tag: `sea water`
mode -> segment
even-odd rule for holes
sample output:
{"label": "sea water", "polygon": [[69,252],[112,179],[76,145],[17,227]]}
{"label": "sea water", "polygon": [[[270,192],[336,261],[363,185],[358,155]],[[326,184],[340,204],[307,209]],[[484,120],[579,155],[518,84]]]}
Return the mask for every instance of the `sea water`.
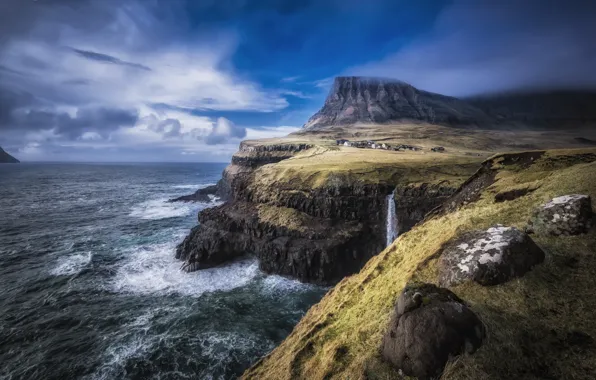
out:
{"label": "sea water", "polygon": [[262,274],[255,258],[250,256],[220,267],[191,273],[180,272],[181,262],[174,259],[176,246],[197,222],[197,211],[218,205],[216,198],[208,203],[167,203],[168,199],[190,193],[219,179],[224,164],[25,164],[0,166],[0,379],[232,379],[280,343],[310,306],[321,298],[325,289],[276,276]]}

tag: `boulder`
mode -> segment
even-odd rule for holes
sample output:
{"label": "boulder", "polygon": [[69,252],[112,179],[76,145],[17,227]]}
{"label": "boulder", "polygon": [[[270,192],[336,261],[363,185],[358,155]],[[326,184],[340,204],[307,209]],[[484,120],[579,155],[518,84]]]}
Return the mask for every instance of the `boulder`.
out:
{"label": "boulder", "polygon": [[528,224],[527,231],[543,235],[575,235],[587,232],[591,227],[593,215],[590,196],[586,195],[573,194],[557,197],[553,199],[549,202],[538,207],[534,212]]}
{"label": "boulder", "polygon": [[501,225],[497,225],[486,230],[478,230],[469,232],[448,242],[443,249],[439,262],[439,285],[447,287],[471,280],[483,285],[494,285],[506,282],[513,278],[522,276],[534,266],[544,261],[544,253],[527,234],[513,227],[505,227]]}
{"label": "boulder", "polygon": [[484,327],[478,317],[450,290],[430,284],[410,284],[404,289],[397,302],[387,330],[382,340],[382,356],[396,368],[402,371],[405,375],[425,379],[438,378],[442,372],[449,358],[464,353],[474,353],[482,343],[485,333]]}

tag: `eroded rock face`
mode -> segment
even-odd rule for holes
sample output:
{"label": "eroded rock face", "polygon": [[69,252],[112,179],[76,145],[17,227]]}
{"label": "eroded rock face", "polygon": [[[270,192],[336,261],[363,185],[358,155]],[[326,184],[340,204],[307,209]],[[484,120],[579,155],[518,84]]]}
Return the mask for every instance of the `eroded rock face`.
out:
{"label": "eroded rock face", "polygon": [[439,282],[441,286],[452,286],[470,280],[475,281],[483,285],[494,285],[506,282],[513,278],[522,276],[534,266],[544,261],[544,253],[527,234],[513,227],[505,227],[500,224],[485,231],[478,230],[469,232],[447,243],[442,252],[439,263]]}
{"label": "eroded rock face", "polygon": [[590,196],[575,194],[562,196],[553,199],[549,202],[538,207],[534,212],[528,226],[528,231],[544,235],[575,235],[587,232],[591,227],[593,215]]}
{"label": "eroded rock face", "polygon": [[[220,206],[203,210],[199,215],[199,223],[177,248],[176,258],[184,260],[183,269],[189,272],[216,266],[247,254],[255,254],[259,259],[259,268],[265,272],[291,276],[302,281],[324,284],[333,284],[345,276],[356,272],[375,254],[383,249],[383,230],[380,224],[319,218],[298,212],[292,213],[293,217],[301,219],[300,229],[269,221],[262,217],[263,205],[247,202],[231,202]],[[273,213],[285,213],[290,209],[266,206]]]}
{"label": "eroded rock face", "polygon": [[460,99],[423,91],[403,82],[387,79],[364,77],[337,77],[322,109],[310,118],[303,128],[314,130],[326,126],[352,124],[360,122],[365,123],[383,123],[401,120],[417,120],[440,124],[457,124],[462,125],[479,123],[488,119],[487,115],[481,110]]}
{"label": "eroded rock face", "polygon": [[414,376],[420,379],[428,379],[437,378],[441,373],[450,356],[475,352],[480,346],[485,335],[484,328],[478,317],[466,306],[464,302],[453,293],[447,289],[430,284],[410,284],[404,289],[397,302],[388,329],[383,338],[382,347],[382,356],[398,369],[408,376]]}
{"label": "eroded rock face", "polygon": [[440,184],[430,184],[424,183],[422,184],[396,188],[394,195],[398,222],[399,234],[409,231],[414,225],[422,220],[428,212],[440,205],[457,191],[457,185],[448,183]]}

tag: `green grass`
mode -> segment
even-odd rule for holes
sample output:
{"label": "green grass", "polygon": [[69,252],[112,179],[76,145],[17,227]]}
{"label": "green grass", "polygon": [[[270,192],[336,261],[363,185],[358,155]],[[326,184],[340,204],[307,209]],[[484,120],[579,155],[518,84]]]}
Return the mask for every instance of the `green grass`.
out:
{"label": "green grass", "polygon": [[[596,149],[585,149],[574,151],[550,151],[528,168],[501,166],[495,183],[483,191],[479,200],[448,214],[433,216],[398,238],[395,243],[369,261],[359,273],[345,279],[327,293],[320,303],[312,307],[287,339],[269,355],[244,374],[245,379],[395,379],[399,376],[380,359],[379,346],[395,302],[407,282],[414,280],[437,283],[437,254],[444,243],[465,231],[487,228],[497,223],[523,228],[534,208],[556,196],[573,193],[589,194],[596,200],[596,162],[589,162]],[[577,345],[576,330],[596,338],[596,233],[594,227],[589,234],[573,237],[533,237],[547,254],[546,261],[521,278],[498,286],[484,287],[470,282],[451,289],[467,302],[487,326],[488,338],[476,354],[460,356],[447,365],[443,379],[530,379],[547,378],[586,379],[596,373],[596,347]],[[495,203],[494,194],[520,187],[530,187],[536,190],[512,201]]]}

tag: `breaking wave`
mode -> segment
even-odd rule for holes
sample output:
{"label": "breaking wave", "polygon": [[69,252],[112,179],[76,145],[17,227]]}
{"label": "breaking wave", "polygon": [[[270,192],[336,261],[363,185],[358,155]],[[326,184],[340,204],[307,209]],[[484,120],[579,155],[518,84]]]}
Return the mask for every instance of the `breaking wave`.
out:
{"label": "breaking wave", "polygon": [[69,276],[74,275],[82,271],[85,267],[91,263],[92,255],[91,251],[86,253],[71,255],[59,259],[57,265],[49,273],[55,276]]}

